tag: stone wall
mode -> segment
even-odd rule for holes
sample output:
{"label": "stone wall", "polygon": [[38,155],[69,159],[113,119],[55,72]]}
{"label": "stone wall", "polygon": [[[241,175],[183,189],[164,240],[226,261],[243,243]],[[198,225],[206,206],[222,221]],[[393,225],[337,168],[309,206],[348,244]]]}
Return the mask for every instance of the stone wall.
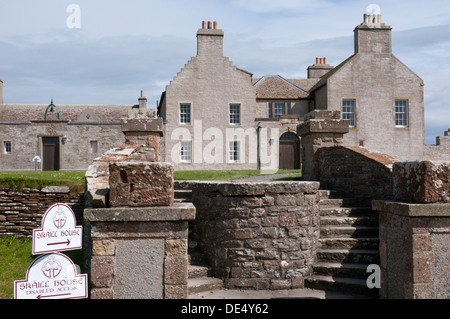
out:
{"label": "stone wall", "polygon": [[315,262],[319,236],[319,182],[277,182],[255,183],[199,182],[193,184],[193,202],[197,210],[197,217],[193,225],[193,231],[200,247],[206,255],[215,276],[224,280],[224,286],[230,288],[263,290],[268,289],[287,289],[303,287],[305,277],[312,274],[312,266]]}
{"label": "stone wall", "polygon": [[69,187],[47,187],[40,189],[34,189],[24,188],[20,190],[15,190],[0,188],[0,237],[3,236],[15,235],[19,237],[31,237],[33,229],[41,227],[42,218],[46,211],[53,205],[59,203],[64,203],[72,208],[79,223],[82,223],[83,218],[84,200],[83,198],[84,194],[70,194]]}
{"label": "stone wall", "polygon": [[342,147],[333,147],[329,148],[323,148],[317,151],[315,158],[318,174],[318,178],[322,186],[338,191],[344,196],[354,198],[369,204],[371,200],[380,199],[388,200],[392,198],[392,166],[395,160],[385,154],[371,153],[362,148],[354,147],[350,148]]}
{"label": "stone wall", "polygon": [[[393,170],[400,173],[394,174],[394,185],[404,185],[412,190],[420,187],[425,189],[417,192],[413,191],[407,196],[409,203],[404,202],[404,192],[396,192],[395,201],[374,201],[372,205],[373,209],[379,212],[380,219],[380,240],[381,284],[380,297],[394,299],[450,299],[450,276],[448,271],[450,263],[450,253],[448,246],[450,239],[450,205],[448,201],[449,169],[450,163],[443,163],[435,164],[427,162],[425,163],[396,163]],[[426,203],[424,194],[435,194],[435,184],[440,185],[439,189],[445,189],[444,194],[431,203]],[[428,174],[436,171],[445,172],[445,174]],[[421,180],[427,182],[418,184]]]}

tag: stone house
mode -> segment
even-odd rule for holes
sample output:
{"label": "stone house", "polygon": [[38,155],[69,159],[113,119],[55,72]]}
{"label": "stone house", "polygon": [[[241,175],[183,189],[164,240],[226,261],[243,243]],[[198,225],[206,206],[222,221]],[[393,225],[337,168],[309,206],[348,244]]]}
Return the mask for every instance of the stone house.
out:
{"label": "stone house", "polygon": [[[306,79],[286,79],[279,75],[268,75],[254,79],[251,74],[232,65],[228,58],[223,56],[223,44],[224,32],[217,28],[217,23],[205,22],[197,33],[198,52],[174,78],[163,93],[158,108],[158,115],[163,118],[165,126],[163,159],[175,163],[176,169],[240,169],[275,168],[292,169],[299,168],[301,153],[301,142],[296,133],[297,125],[303,123],[305,115],[314,110],[340,111],[343,118],[350,121],[350,133],[345,136],[344,145],[350,147],[363,147],[372,152],[384,153],[402,161],[423,159],[430,153],[425,146],[424,129],[424,84],[422,79],[400,61],[392,52],[391,28],[381,22],[381,15],[364,15],[364,22],[355,28],[355,53],[336,67],[329,65],[326,58],[316,58],[316,63],[308,67]],[[229,138],[228,130],[239,128],[246,132],[238,138]]]}
{"label": "stone house", "polygon": [[[121,118],[128,117],[128,111],[132,109],[133,105],[56,105],[52,103],[48,105],[34,105],[0,104],[0,140],[1,144],[0,161],[0,171],[55,170],[86,170],[92,161],[111,148],[125,143],[125,137],[121,130]],[[33,160],[37,156],[41,159],[36,167]]]}

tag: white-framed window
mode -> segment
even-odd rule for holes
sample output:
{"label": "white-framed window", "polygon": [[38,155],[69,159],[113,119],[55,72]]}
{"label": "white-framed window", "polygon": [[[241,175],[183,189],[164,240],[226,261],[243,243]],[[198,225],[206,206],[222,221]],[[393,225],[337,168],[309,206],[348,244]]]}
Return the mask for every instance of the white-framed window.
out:
{"label": "white-framed window", "polygon": [[12,145],[11,141],[5,141],[3,147],[4,150],[4,154],[11,154],[12,152]]}
{"label": "white-framed window", "polygon": [[191,163],[192,161],[192,142],[190,141],[182,141],[181,143],[180,154],[180,158],[181,162],[187,163]]}
{"label": "white-framed window", "polygon": [[191,104],[189,103],[181,103],[180,106],[180,124],[191,124]]}
{"label": "white-framed window", "polygon": [[350,127],[356,127],[356,100],[354,99],[345,99],[343,100],[342,109],[342,118],[345,120],[349,120],[350,122]]}
{"label": "white-framed window", "polygon": [[241,105],[239,104],[230,104],[229,120],[229,124],[236,125],[240,125],[241,123],[240,117],[241,109]]}
{"label": "white-framed window", "polygon": [[229,144],[229,161],[232,163],[239,163],[240,161],[240,142],[238,141],[230,141]]}
{"label": "white-framed window", "polygon": [[409,125],[409,101],[405,99],[400,99],[395,101],[395,126],[398,127],[408,127]]}
{"label": "white-framed window", "polygon": [[96,141],[90,141],[90,146],[91,154],[97,154],[98,152],[98,142]]}

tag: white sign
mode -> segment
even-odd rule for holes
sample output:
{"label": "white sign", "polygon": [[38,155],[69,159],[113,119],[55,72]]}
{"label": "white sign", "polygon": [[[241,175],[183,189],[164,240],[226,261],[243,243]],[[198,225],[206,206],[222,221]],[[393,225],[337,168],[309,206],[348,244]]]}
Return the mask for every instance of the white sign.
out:
{"label": "white sign", "polygon": [[41,256],[34,261],[27,270],[26,279],[22,281],[14,281],[14,299],[76,299],[87,298],[88,295],[87,274],[77,275],[76,268],[71,259],[64,255],[60,254],[51,254]]}
{"label": "white sign", "polygon": [[32,251],[32,255],[44,254],[52,252],[56,252],[80,249],[82,248],[82,226],[76,226],[76,218],[71,208],[63,204],[55,204],[46,211],[42,221],[41,228],[33,230]]}
{"label": "white sign", "polygon": [[41,161],[41,158],[39,156],[35,156],[33,159],[33,162],[38,163],[42,162]]}

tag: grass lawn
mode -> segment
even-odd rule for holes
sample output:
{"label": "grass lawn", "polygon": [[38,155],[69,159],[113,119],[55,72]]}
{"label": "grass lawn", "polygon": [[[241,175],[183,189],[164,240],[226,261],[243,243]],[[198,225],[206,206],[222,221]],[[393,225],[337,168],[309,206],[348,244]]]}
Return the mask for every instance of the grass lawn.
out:
{"label": "grass lawn", "polygon": [[0,172],[0,187],[19,189],[24,188],[42,188],[48,186],[69,186],[72,192],[84,192],[85,184],[85,171],[25,171],[21,172]]}
{"label": "grass lawn", "polygon": [[23,238],[17,239],[12,236],[10,237],[0,238],[0,299],[12,299],[14,296],[14,280],[24,280],[28,267],[34,259],[31,253],[31,238]]}
{"label": "grass lawn", "polygon": [[[214,181],[229,181],[248,177],[266,175],[266,171],[254,170],[220,170],[216,171],[175,171],[175,180],[191,180]],[[299,175],[301,170],[278,170],[275,174],[288,174]]]}

